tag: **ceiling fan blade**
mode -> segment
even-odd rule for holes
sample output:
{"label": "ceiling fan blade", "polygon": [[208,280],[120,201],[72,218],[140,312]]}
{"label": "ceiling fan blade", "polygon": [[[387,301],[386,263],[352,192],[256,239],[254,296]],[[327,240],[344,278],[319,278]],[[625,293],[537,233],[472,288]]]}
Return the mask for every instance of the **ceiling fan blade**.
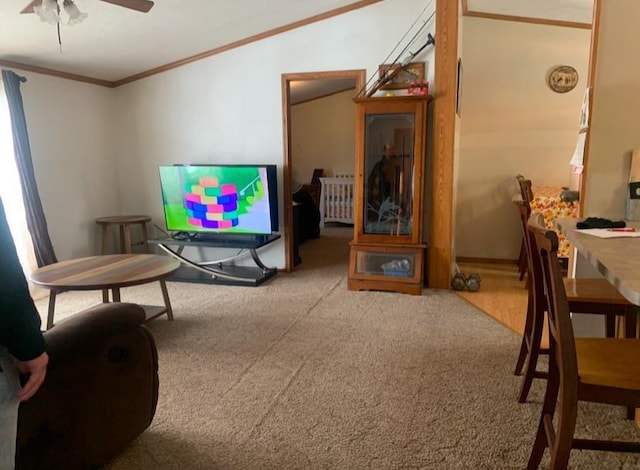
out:
{"label": "ceiling fan blade", "polygon": [[[153,6],[154,2],[150,0],[101,0],[104,2],[120,6],[141,12],[147,13]],[[36,0],[36,2],[40,0]]]}
{"label": "ceiling fan blade", "polygon": [[30,13],[34,13],[33,7],[38,4],[41,3],[42,0],[33,0],[20,12],[21,14]]}

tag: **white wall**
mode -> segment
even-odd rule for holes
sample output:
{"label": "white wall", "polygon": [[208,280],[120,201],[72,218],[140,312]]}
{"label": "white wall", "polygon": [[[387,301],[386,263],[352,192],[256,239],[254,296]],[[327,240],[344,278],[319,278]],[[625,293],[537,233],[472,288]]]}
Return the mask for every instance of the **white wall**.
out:
{"label": "white wall", "polygon": [[357,90],[353,89],[321,98],[291,106],[291,151],[293,164],[299,174],[300,182],[306,184],[310,183],[314,168],[323,168],[325,176],[334,176],[338,172],[354,174],[355,168],[355,104],[353,100]]}
{"label": "white wall", "polygon": [[113,90],[102,87],[31,73],[16,72],[29,80],[21,86],[36,178],[53,246],[59,260],[96,254],[99,246],[97,238],[98,230],[94,218],[119,213],[120,201],[116,170],[116,156],[113,138]]}
{"label": "white wall", "polygon": [[590,133],[590,146],[585,190],[584,215],[611,218],[624,218],[628,186],[631,150],[640,148],[640,98],[640,62],[636,60],[638,40],[633,33],[640,21],[640,3],[635,0],[620,0],[615,2],[602,2],[600,30],[598,38],[598,54],[593,95],[593,103]]}
{"label": "white wall", "polygon": [[[520,248],[521,229],[517,212],[511,201],[511,196],[518,191],[515,176],[520,173],[533,180],[534,186],[568,186],[570,182],[569,162],[576,144],[580,110],[587,77],[590,41],[589,30],[463,17],[462,27],[464,31],[462,51],[463,75],[460,151],[457,166],[457,198],[455,206],[455,244],[457,256],[498,259],[516,259]],[[547,85],[547,75],[554,66],[567,64],[577,69],[580,78],[577,88],[565,94],[554,93]]]}
{"label": "white wall", "polygon": [[[164,227],[158,172],[158,165],[176,163],[235,162],[275,163],[279,165],[279,192],[282,197],[283,145],[281,79],[282,73],[340,70],[367,69],[369,76],[377,74],[378,65],[388,56],[395,58],[394,48],[425,7],[421,0],[397,0],[379,3],[273,37],[114,89],[32,73],[23,73],[29,80],[22,88],[36,175],[51,237],[59,260],[97,254],[99,243],[95,217],[117,214],[149,214],[159,226]],[[267,264],[284,267],[284,245],[281,240],[262,257]],[[427,79],[433,83],[433,48],[429,47],[414,59],[428,62]],[[435,31],[433,23],[427,31]]]}
{"label": "white wall", "polygon": [[[283,129],[282,112],[281,77],[283,73],[363,69],[372,74],[422,12],[425,3],[418,0],[396,0],[392,2],[383,2],[294,30],[120,87],[116,91],[116,148],[120,191],[122,199],[121,210],[128,213],[148,213],[158,225],[164,226],[157,170],[158,165],[175,163],[240,162],[275,163],[279,165],[279,195],[282,196]],[[264,263],[284,267],[284,246],[281,240],[270,249],[262,252]],[[428,48],[414,60],[432,62],[433,48]],[[432,81],[432,65],[426,76]]]}

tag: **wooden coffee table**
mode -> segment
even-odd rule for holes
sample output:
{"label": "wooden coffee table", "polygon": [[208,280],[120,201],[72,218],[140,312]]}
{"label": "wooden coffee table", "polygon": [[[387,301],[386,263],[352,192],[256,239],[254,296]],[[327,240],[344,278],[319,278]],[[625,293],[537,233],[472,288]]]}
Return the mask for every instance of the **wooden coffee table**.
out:
{"label": "wooden coffee table", "polygon": [[102,290],[103,302],[109,302],[109,290],[112,290],[112,302],[120,302],[120,288],[159,281],[164,301],[164,306],[141,306],[145,309],[147,321],[165,313],[170,321],[174,319],[166,285],[165,279],[179,268],[180,262],[166,256],[143,254],[124,254],[95,256],[70,260],[52,264],[38,269],[31,274],[31,279],[34,283],[50,289],[47,323],[47,330],[53,325],[56,295],[60,292],[67,290]]}

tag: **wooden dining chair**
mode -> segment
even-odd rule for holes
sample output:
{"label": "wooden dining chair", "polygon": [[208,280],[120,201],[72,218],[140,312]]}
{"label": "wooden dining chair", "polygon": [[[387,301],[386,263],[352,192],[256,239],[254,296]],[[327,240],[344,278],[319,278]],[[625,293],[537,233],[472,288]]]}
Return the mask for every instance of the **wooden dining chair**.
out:
{"label": "wooden dining chair", "polygon": [[628,442],[574,438],[579,401],[636,407],[640,407],[640,340],[624,338],[574,338],[569,303],[557,255],[558,239],[554,231],[547,230],[537,217],[532,217],[528,224],[530,245],[533,249],[531,268],[534,273],[533,277],[543,280],[543,293],[536,292],[535,303],[543,302],[548,311],[549,339],[549,372],[544,400],[536,436],[527,466],[529,470],[537,469],[547,447],[550,453],[550,470],[567,469],[571,449],[601,450],[640,453],[640,442]]}
{"label": "wooden dining chair", "polygon": [[[539,356],[548,354],[548,348],[542,348],[542,341],[546,308],[543,300],[535,298],[543,292],[543,281],[532,269],[533,260],[531,239],[527,225],[532,212],[529,204],[525,203],[518,206],[524,236],[529,275],[527,279],[528,295],[526,318],[521,345],[514,372],[515,375],[522,375],[521,387],[518,397],[520,403],[526,402],[534,378],[547,379],[547,372],[537,370]],[[585,279],[562,279],[571,312],[576,313],[603,315],[605,325],[605,336],[611,338],[616,336],[616,318],[624,318],[624,332],[627,337],[636,337],[638,307],[626,300],[606,278]],[[535,217],[544,225],[543,215],[536,212]],[[633,418],[633,409],[628,411],[628,418]]]}
{"label": "wooden dining chair", "polygon": [[523,175],[516,175],[516,179],[518,182],[522,199],[524,202],[531,203],[534,197],[531,180],[525,179]]}
{"label": "wooden dining chair", "polygon": [[[533,193],[531,180],[526,180],[522,174],[516,176],[516,179],[519,185],[521,200],[517,204],[525,203],[530,205],[534,197]],[[519,280],[522,281],[527,273],[528,267],[524,236],[523,236],[517,263],[519,271]]]}

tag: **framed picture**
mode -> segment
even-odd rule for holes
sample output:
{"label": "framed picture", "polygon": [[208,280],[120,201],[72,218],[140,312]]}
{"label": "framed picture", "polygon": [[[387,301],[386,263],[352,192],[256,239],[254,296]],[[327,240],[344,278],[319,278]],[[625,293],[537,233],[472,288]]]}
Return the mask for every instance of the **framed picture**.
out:
{"label": "framed picture", "polygon": [[399,89],[405,89],[410,87],[411,82],[418,81],[423,81],[425,78],[425,62],[416,62],[414,63],[409,63],[404,69],[398,64],[383,64],[379,66],[379,79],[382,83],[388,75],[392,75],[390,79],[379,88],[384,90]]}

